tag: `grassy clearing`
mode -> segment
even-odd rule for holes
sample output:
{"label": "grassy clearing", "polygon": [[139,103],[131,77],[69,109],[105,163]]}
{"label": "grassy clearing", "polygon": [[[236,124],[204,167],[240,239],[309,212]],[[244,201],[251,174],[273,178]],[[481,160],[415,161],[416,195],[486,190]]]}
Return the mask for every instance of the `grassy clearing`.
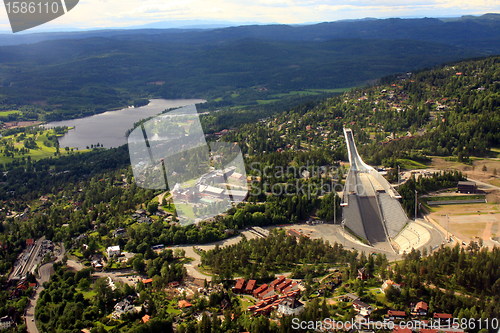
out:
{"label": "grassy clearing", "polygon": [[470,200],[485,199],[485,195],[465,195],[461,196],[442,196],[430,197],[424,198],[424,200],[429,201],[455,201]]}
{"label": "grassy clearing", "polygon": [[187,217],[191,219],[193,219],[195,218],[195,214],[194,213],[193,208],[191,205],[178,203],[176,206],[178,212],[182,212]]}
{"label": "grassy clearing", "polygon": [[[52,136],[58,136],[54,130],[50,129],[36,134],[22,133],[24,139],[20,139],[20,134],[5,136],[0,138],[0,156],[0,164],[10,163],[16,159],[31,157],[32,160],[38,160],[55,156],[57,149],[55,146],[54,141],[49,139]],[[37,148],[32,149],[30,148],[28,152],[24,154],[18,152],[14,152],[14,157],[10,156],[6,156],[3,152],[7,145],[12,145],[17,149],[22,149],[26,148],[24,142],[29,139],[34,139]],[[61,156],[70,154],[71,152],[61,148],[59,150]],[[77,152],[85,152],[89,150],[80,150]]]}
{"label": "grassy clearing", "polygon": [[0,117],[6,117],[12,114],[20,114],[21,112],[17,110],[8,110],[4,111],[0,111]]}
{"label": "grassy clearing", "polygon": [[257,100],[257,103],[262,105],[267,104],[269,104],[280,101],[280,99],[270,99],[266,100]]}
{"label": "grassy clearing", "polygon": [[280,98],[292,96],[310,96],[319,95],[327,93],[342,93],[347,91],[352,88],[347,88],[325,89],[308,89],[295,91],[291,91],[287,93],[274,94],[269,97],[273,98]]}
{"label": "grassy clearing", "polygon": [[428,168],[428,166],[424,164],[413,160],[407,159],[397,159],[397,163],[401,166],[401,168],[409,170],[418,169],[424,169]]}

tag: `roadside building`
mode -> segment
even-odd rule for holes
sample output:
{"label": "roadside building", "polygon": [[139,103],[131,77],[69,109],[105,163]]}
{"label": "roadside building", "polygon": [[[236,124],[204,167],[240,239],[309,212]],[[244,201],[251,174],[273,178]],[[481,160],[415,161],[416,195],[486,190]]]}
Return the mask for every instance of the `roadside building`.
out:
{"label": "roadside building", "polygon": [[475,182],[469,181],[459,181],[457,187],[458,192],[463,193],[476,193],[477,191],[477,187]]}

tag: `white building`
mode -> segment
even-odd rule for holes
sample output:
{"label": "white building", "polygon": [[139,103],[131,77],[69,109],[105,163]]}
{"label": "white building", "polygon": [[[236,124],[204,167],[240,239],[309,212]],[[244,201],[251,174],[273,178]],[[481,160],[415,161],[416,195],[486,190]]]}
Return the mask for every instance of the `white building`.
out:
{"label": "white building", "polygon": [[304,304],[299,301],[294,297],[288,297],[279,303],[277,311],[283,315],[297,315],[301,313],[304,309]]}
{"label": "white building", "polygon": [[129,299],[125,299],[118,303],[114,306],[114,310],[112,314],[112,318],[117,319],[119,319],[123,314],[136,312],[136,308],[133,305]]}
{"label": "white building", "polygon": [[107,252],[108,257],[118,256],[122,255],[121,254],[120,246],[118,245],[116,246],[112,246],[107,248],[106,252]]}
{"label": "white building", "polygon": [[0,318],[0,330],[7,329],[13,326],[14,324],[13,320],[8,316],[5,316]]}

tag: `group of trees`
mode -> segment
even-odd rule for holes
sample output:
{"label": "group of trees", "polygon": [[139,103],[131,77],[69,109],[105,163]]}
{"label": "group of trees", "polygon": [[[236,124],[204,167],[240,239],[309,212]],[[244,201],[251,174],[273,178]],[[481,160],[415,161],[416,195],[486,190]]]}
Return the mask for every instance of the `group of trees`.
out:
{"label": "group of trees", "polygon": [[[106,316],[112,308],[116,299],[121,299],[127,296],[135,293],[133,288],[125,284],[117,282],[115,285],[117,289],[112,289],[107,278],[103,278],[97,279],[93,284],[91,276],[91,269],[85,269],[75,273],[67,270],[60,264],[54,264],[55,272],[40,295],[36,309],[35,315],[37,319],[37,323],[43,332],[57,331],[72,331],[95,326],[95,322],[100,319],[104,321]],[[86,292],[90,296],[84,296],[84,292]]]}
{"label": "group of trees", "polygon": [[398,192],[402,195],[402,205],[408,215],[412,218],[415,214],[415,190],[418,196],[442,189],[457,187],[458,181],[465,180],[465,179],[461,172],[457,171],[444,171],[442,172],[434,173],[428,177],[427,176],[423,176],[416,179],[414,175],[406,182],[398,188]]}
{"label": "group of trees", "polygon": [[208,266],[215,273],[224,278],[230,278],[236,275],[241,275],[250,278],[267,278],[275,273],[289,271],[298,265],[328,263],[332,264],[349,262],[357,257],[357,253],[344,250],[339,244],[330,245],[321,239],[315,240],[303,236],[299,239],[289,236],[282,230],[273,230],[267,238],[260,238],[248,240],[243,240],[237,244],[202,252],[202,265]]}
{"label": "group of trees", "polygon": [[389,273],[396,282],[404,284],[401,292],[393,292],[390,300],[402,305],[423,298],[428,300],[431,311],[440,312],[452,312],[455,317],[462,318],[498,318],[500,314],[500,279],[498,275],[498,268],[500,264],[500,250],[496,248],[490,249],[483,247],[472,241],[467,248],[461,248],[458,244],[453,248],[443,247],[426,257],[420,251],[412,251],[402,262],[395,264],[393,268]]}

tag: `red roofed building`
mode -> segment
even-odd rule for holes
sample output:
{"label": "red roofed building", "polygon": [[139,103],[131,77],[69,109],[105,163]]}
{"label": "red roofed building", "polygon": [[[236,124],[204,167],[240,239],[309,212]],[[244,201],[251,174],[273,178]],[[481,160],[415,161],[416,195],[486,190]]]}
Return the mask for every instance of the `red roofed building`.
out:
{"label": "red roofed building", "polygon": [[275,290],[274,292],[274,288],[270,287],[268,287],[265,291],[261,292],[258,296],[258,298],[263,299],[272,296],[274,296]]}
{"label": "red roofed building", "polygon": [[262,285],[253,291],[253,296],[257,298],[258,298],[259,294],[261,293],[268,288],[268,285],[266,284],[264,284]]}
{"label": "red roofed building", "polygon": [[286,280],[276,287],[276,290],[281,293],[293,282],[291,279],[286,279]]}
{"label": "red roofed building", "polygon": [[34,239],[30,238],[31,239],[26,239],[26,245],[29,246],[33,246],[35,242],[34,243]]}
{"label": "red roofed building", "polygon": [[285,294],[290,292],[291,291],[296,290],[298,287],[298,283],[294,282],[292,284],[287,287],[283,290],[283,294],[284,292]]}
{"label": "red roofed building", "polygon": [[444,313],[434,313],[433,318],[436,319],[451,319],[454,317],[450,314]]}
{"label": "red roofed building", "polygon": [[392,329],[392,333],[412,333],[412,330],[408,328],[402,328],[398,326],[396,327],[394,327],[393,331]]}
{"label": "red roofed building", "polygon": [[426,302],[420,301],[415,306],[412,314],[420,316],[424,316],[427,315],[428,311],[428,305]]}
{"label": "red roofed building", "polygon": [[245,289],[245,293],[249,294],[253,294],[252,293],[255,288],[256,282],[256,280],[249,280],[247,284]]}
{"label": "red roofed building", "polygon": [[236,282],[235,287],[233,287],[233,292],[237,293],[241,293],[243,291],[245,283],[245,280],[241,278],[239,279],[237,279]]}
{"label": "red roofed building", "polygon": [[150,320],[150,316],[148,315],[144,315],[142,318],[142,322],[145,323],[146,323]]}
{"label": "red roofed building", "polygon": [[279,276],[279,277],[275,279],[275,280],[271,282],[269,286],[275,288],[277,285],[281,284],[284,280],[285,282],[285,277],[283,276]]}
{"label": "red roofed building", "polygon": [[144,284],[149,284],[153,282],[153,279],[151,278],[147,279],[143,279],[142,282]]}
{"label": "red roofed building", "polygon": [[435,321],[436,321],[441,324],[451,324],[452,322],[453,317],[451,314],[443,313],[434,313],[433,317]]}
{"label": "red roofed building", "polygon": [[185,300],[180,300],[178,303],[178,307],[182,309],[188,308],[192,307],[192,304]]}
{"label": "red roofed building", "polygon": [[287,235],[292,237],[299,238],[300,238],[301,235],[302,237],[302,233],[294,229],[288,229],[286,233],[287,233]]}
{"label": "red roofed building", "polygon": [[402,319],[406,318],[406,316],[407,316],[405,311],[390,310],[387,312],[387,316],[389,320]]}

